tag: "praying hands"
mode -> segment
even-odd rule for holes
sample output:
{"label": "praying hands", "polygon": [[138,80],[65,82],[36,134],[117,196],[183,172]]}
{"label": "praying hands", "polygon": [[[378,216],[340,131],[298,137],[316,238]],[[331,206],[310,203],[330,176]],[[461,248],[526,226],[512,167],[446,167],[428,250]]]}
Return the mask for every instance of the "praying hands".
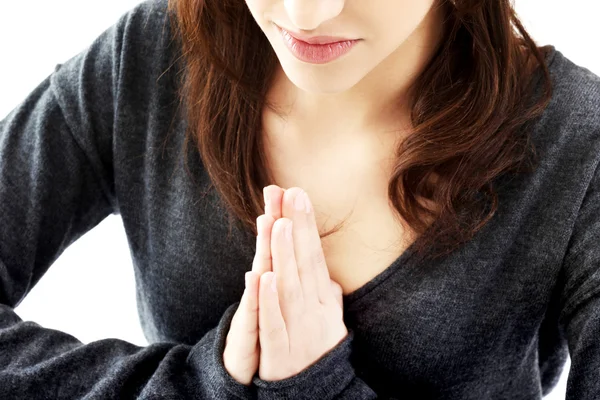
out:
{"label": "praying hands", "polygon": [[348,332],[343,320],[342,288],[330,279],[321,244],[313,208],[306,192],[299,188],[282,189],[274,185],[264,188],[265,202],[265,213],[257,218],[257,231],[256,252],[251,271],[246,273],[246,287],[238,308],[232,320],[223,356],[224,364],[229,374],[240,383],[249,385],[257,371],[261,379],[269,381],[281,380],[296,375],[314,363],[344,339]]}

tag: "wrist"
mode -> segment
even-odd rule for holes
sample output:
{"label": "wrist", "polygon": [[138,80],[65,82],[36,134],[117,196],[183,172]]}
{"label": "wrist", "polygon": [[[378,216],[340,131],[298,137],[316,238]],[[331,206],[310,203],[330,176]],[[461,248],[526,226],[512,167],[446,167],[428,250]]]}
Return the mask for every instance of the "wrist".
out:
{"label": "wrist", "polygon": [[229,394],[242,399],[252,399],[256,398],[256,389],[252,383],[245,385],[239,382],[230,375],[225,367],[223,356],[225,348],[226,337],[229,331],[232,319],[240,303],[238,301],[227,308],[222,317],[217,328],[213,346],[214,351],[212,355],[216,371],[214,378],[218,386],[225,388]]}
{"label": "wrist", "polygon": [[350,357],[352,350],[353,331],[349,330],[347,335],[334,347],[311,365],[296,375],[285,379],[274,381],[266,381],[255,375],[253,382],[256,388],[259,400],[292,398],[300,400],[321,399],[332,399],[344,390],[355,377],[355,372],[350,362]]}

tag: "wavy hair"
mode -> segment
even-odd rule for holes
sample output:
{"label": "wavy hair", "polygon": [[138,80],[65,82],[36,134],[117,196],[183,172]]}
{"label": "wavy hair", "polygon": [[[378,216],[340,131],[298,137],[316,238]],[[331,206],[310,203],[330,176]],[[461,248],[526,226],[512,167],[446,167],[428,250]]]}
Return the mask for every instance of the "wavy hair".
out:
{"label": "wavy hair", "polygon": [[[533,121],[543,112],[551,98],[552,86],[544,48],[536,45],[519,20],[509,0],[438,0],[436,4],[445,8],[445,38],[410,88],[411,132],[397,147],[395,164],[388,185],[389,200],[406,231],[412,232],[415,240],[412,246],[418,257],[432,259],[446,255],[468,240],[492,218],[498,207],[497,179],[507,174],[533,171],[537,164],[537,156],[529,132]],[[243,0],[169,0],[169,14],[174,35],[180,47],[183,70],[179,92],[187,117],[186,147],[191,140],[199,152],[205,169],[229,212],[230,218],[256,234],[255,220],[263,211],[262,188],[274,182],[263,149],[261,118],[263,108],[272,106],[266,102],[266,94],[279,60]],[[545,81],[542,96],[534,99],[534,89],[541,78]],[[328,232],[320,233],[322,238],[337,232],[343,223]]]}

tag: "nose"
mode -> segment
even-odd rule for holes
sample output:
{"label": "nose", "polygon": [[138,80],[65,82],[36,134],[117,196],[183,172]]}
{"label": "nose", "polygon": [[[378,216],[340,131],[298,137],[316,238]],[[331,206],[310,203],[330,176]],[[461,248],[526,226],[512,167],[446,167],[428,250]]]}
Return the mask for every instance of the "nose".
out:
{"label": "nose", "polygon": [[298,29],[310,31],[315,29],[324,22],[334,18],[340,14],[344,7],[345,0],[284,0],[284,6],[291,21]]}

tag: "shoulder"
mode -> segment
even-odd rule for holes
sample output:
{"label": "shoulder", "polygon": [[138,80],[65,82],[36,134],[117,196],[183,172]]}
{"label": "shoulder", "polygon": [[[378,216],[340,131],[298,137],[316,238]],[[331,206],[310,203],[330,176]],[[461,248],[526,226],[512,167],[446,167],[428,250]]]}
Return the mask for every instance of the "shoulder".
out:
{"label": "shoulder", "polygon": [[[596,166],[600,160],[600,77],[589,69],[574,62],[552,46],[551,51],[547,58],[552,84],[552,96],[548,105],[534,125],[534,137],[542,153],[546,153],[546,161],[552,164],[566,165],[585,164],[588,171]],[[538,84],[538,90],[542,85],[541,79]]]}
{"label": "shoulder", "polygon": [[132,15],[139,16],[154,17],[158,17],[167,15],[168,10],[168,6],[169,0],[144,0],[133,7],[129,12]]}
{"label": "shoulder", "polygon": [[135,40],[137,45],[147,42],[155,41],[161,37],[170,38],[170,24],[168,6],[169,0],[145,0],[137,5],[121,16],[119,24],[129,36],[124,39]]}
{"label": "shoulder", "polygon": [[[65,62],[56,66],[52,79],[55,88],[61,92],[63,88],[74,87],[84,84],[98,88],[104,98],[111,95],[107,90],[120,91],[124,85],[145,85],[150,80],[156,80],[177,58],[179,48],[173,38],[168,11],[169,0],[145,0],[122,14],[112,25],[108,27],[85,49]],[[78,90],[73,94],[78,96]]]}
{"label": "shoulder", "polygon": [[557,49],[554,50],[548,63],[553,85],[553,95],[547,111],[552,113],[555,117],[562,119],[562,123],[598,129],[600,125],[600,77],[589,69],[574,62]]}

